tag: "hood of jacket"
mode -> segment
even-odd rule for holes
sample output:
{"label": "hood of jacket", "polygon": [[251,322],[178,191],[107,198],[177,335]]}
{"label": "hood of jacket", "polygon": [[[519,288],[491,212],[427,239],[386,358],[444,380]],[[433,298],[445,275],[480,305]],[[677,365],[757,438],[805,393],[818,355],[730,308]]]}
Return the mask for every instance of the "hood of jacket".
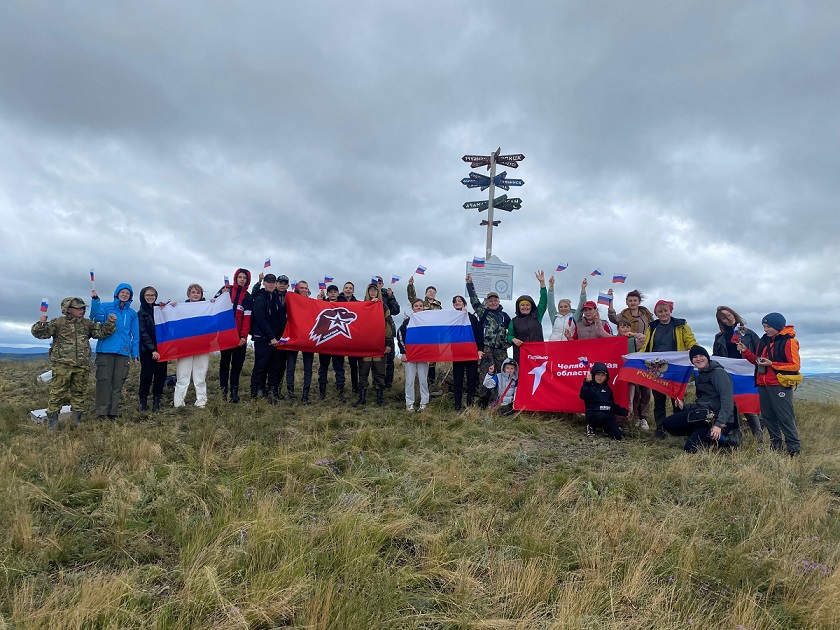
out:
{"label": "hood of jacket", "polygon": [[512,358],[508,358],[503,361],[501,368],[501,374],[505,374],[504,370],[506,365],[511,364],[515,365],[515,370],[513,376],[514,379],[518,379],[518,374],[519,368],[518,363],[517,365]]}
{"label": "hood of jacket", "polygon": [[594,380],[595,374],[599,372],[606,373],[607,377],[607,383],[610,379],[610,374],[608,369],[605,363],[601,362],[594,362],[590,370]]}
{"label": "hood of jacket", "polygon": [[537,317],[537,305],[533,298],[529,295],[522,295],[516,299],[515,304],[515,308],[516,316],[525,317],[519,311],[519,303],[522,301],[526,301],[530,302],[531,306],[531,311],[528,316]]}
{"label": "hood of jacket", "polygon": [[779,330],[779,335],[786,335],[791,337],[792,338],[796,336],[794,328],[792,325],[786,325],[780,332]]}
{"label": "hood of jacket", "polygon": [[133,298],[133,289],[130,284],[126,283],[120,283],[116,288],[113,296],[115,302],[119,302],[118,293],[124,289],[129,290],[130,295],[129,300],[125,303],[129,306],[132,302]]}
{"label": "hood of jacket", "polygon": [[154,314],[154,310],[155,304],[148,304],[145,299],[145,293],[149,290],[153,290],[157,295],[157,292],[155,288],[151,286],[147,286],[142,288],[140,293],[141,297],[140,305],[139,307],[141,311]]}

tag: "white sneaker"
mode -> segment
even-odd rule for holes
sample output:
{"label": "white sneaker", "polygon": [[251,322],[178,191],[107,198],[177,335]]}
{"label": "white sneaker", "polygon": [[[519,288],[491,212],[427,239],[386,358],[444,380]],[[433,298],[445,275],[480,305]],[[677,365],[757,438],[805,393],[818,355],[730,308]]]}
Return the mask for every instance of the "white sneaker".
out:
{"label": "white sneaker", "polygon": [[649,430],[649,426],[646,419],[645,418],[641,418],[638,423],[638,425],[640,429],[645,431]]}
{"label": "white sneaker", "polygon": [[426,405],[425,404],[421,404],[419,407],[418,411],[421,412],[425,410],[426,409]]}
{"label": "white sneaker", "polygon": [[414,412],[414,408],[413,405],[407,405],[406,408],[407,411],[410,412]]}

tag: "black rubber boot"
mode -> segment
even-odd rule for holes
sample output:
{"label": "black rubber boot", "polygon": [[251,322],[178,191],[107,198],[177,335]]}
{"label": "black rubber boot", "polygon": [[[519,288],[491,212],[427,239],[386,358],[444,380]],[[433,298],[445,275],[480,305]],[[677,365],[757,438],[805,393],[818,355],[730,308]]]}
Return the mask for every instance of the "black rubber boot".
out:
{"label": "black rubber boot", "polygon": [[223,401],[227,401],[228,399],[228,389],[227,387],[223,387],[222,389],[222,393]]}
{"label": "black rubber boot", "polygon": [[139,410],[140,412],[144,412],[148,411],[147,400],[148,400],[147,396],[140,395],[139,400]]}
{"label": "black rubber boot", "polygon": [[326,391],[327,387],[326,383],[319,383],[319,394],[320,400],[325,400],[326,396]]}
{"label": "black rubber boot", "polygon": [[230,402],[235,404],[240,402],[240,399],[238,393],[238,387],[231,387],[230,392]]}
{"label": "black rubber boot", "polygon": [[[288,388],[287,386],[287,392],[288,398],[291,403],[294,403],[295,398],[294,389],[295,388]],[[283,399],[283,397],[278,394],[278,399]]]}
{"label": "black rubber boot", "polygon": [[359,395],[358,399],[353,406],[356,407],[366,404],[366,394],[367,388],[363,387],[359,387]]}
{"label": "black rubber boot", "polygon": [[384,391],[382,387],[376,389],[376,404],[381,407],[384,405]]}
{"label": "black rubber boot", "polygon": [[160,412],[161,410],[161,396],[157,395],[155,395],[154,397],[153,395],[152,407],[152,411],[155,412]]}
{"label": "black rubber boot", "polygon": [[344,387],[338,388],[338,398],[339,402],[344,403],[346,403],[346,399],[344,395],[344,388],[342,388]]}
{"label": "black rubber boot", "polygon": [[303,387],[301,401],[305,404],[311,404],[310,398],[309,396],[310,388],[308,387]]}
{"label": "black rubber boot", "polygon": [[48,425],[50,429],[56,429],[59,417],[59,412],[54,412],[52,413],[47,413]]}

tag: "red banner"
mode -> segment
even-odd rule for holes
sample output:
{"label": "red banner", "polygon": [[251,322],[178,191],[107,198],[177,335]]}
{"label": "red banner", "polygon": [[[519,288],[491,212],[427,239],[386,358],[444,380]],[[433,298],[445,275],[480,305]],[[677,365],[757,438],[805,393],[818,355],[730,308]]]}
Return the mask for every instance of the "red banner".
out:
{"label": "red banner", "polygon": [[283,339],[288,340],[277,348],[345,356],[366,357],[383,355],[385,347],[385,322],[382,302],[330,302],[308,298],[291,292],[286,292],[287,322]]}
{"label": "red banner", "polygon": [[586,374],[595,362],[601,362],[607,365],[610,375],[609,383],[616,403],[628,407],[628,383],[616,380],[623,356],[628,350],[627,337],[615,337],[575,341],[535,342],[524,343],[520,348],[519,378],[514,406],[517,410],[584,413],[584,403],[579,397],[580,388]]}

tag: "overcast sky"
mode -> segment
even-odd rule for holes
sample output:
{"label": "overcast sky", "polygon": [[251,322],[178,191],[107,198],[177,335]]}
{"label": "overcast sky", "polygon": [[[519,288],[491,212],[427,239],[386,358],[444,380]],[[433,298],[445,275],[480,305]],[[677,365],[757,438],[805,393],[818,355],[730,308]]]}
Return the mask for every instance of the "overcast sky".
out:
{"label": "overcast sky", "polygon": [[675,316],[686,318],[701,343],[711,346],[716,305],[730,305],[759,331],[763,314],[780,310],[796,328],[807,373],[840,369],[838,238],[840,227],[840,6],[835,2],[540,2],[191,2],[0,2],[0,204],[7,299],[0,303],[0,344],[37,344],[29,333],[42,297],[49,297],[53,316],[63,296],[90,294],[89,268],[96,268],[96,289],[109,297],[118,282],[156,286],[163,298],[182,299],[191,281],[215,291],[238,265],[257,272],[270,254],[273,271],[313,283],[326,274],[361,285],[373,274],[403,276],[396,288],[405,306],[405,282],[419,263],[429,268],[419,285],[435,284],[444,303],[463,291],[464,262],[484,253],[483,213],[462,209],[463,202],[487,197],[458,183],[471,170],[460,159],[463,154],[522,153],[527,157],[510,176],[524,179],[522,210],[501,214],[492,252],[515,267],[515,293],[538,294],[533,271],[570,263],[557,277],[557,297],[576,297],[581,279],[598,266],[607,276],[590,284],[590,296],[609,288],[613,272],[627,273],[627,285],[615,285],[620,307],[627,289],[640,288],[649,307],[660,297],[675,301]]}

